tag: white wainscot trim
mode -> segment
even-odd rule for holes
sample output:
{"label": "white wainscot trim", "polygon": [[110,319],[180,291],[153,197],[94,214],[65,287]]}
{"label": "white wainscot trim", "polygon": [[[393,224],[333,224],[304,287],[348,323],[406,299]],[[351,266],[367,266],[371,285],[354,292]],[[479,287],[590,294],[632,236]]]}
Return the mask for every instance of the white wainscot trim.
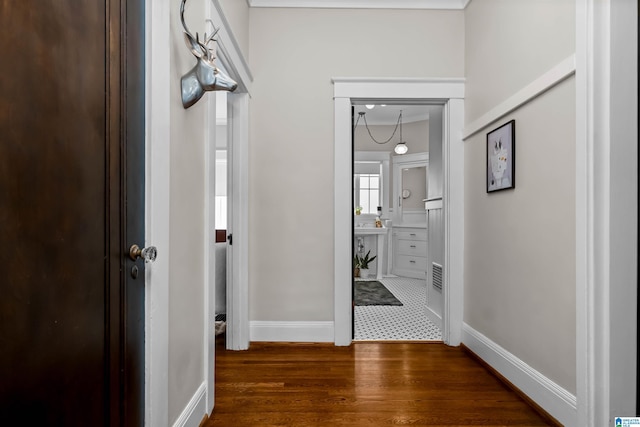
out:
{"label": "white wainscot trim", "polygon": [[431,308],[427,306],[426,306],[425,310],[425,314],[428,319],[442,330],[442,317]]}
{"label": "white wainscot trim", "polygon": [[463,10],[471,0],[248,0],[249,7],[282,7],[309,8],[355,8],[378,9],[438,9]]}
{"label": "white wainscot trim", "polygon": [[250,337],[251,341],[288,342],[334,342],[334,321],[302,321],[298,322],[290,321],[250,321]]}
{"label": "white wainscot trim", "polygon": [[206,384],[204,381],[199,387],[172,427],[198,427],[206,413]]}
{"label": "white wainscot trim", "polygon": [[496,370],[552,416],[564,425],[569,426],[575,426],[577,418],[577,401],[575,396],[488,338],[465,323],[463,327],[463,344]]}
{"label": "white wainscot trim", "polygon": [[539,96],[571,76],[575,74],[576,66],[575,53],[564,60],[504,101],[471,123],[465,128],[463,136],[463,141],[474,135],[489,125],[498,120]]}

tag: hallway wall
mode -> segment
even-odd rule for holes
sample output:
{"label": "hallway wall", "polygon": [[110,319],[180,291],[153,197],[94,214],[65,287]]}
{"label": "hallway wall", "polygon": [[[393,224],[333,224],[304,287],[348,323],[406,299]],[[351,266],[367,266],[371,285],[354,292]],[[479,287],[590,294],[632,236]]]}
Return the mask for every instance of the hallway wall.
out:
{"label": "hallway wall", "polygon": [[218,0],[224,12],[225,17],[229,23],[230,27],[243,54],[245,59],[248,60],[250,51],[249,46],[249,6],[245,0]]}
{"label": "hallway wall", "polygon": [[[514,355],[571,393],[576,394],[575,187],[575,79],[571,77],[498,121],[489,124],[465,142],[465,323]],[[471,2],[466,11],[466,57],[467,96],[465,103],[467,125],[513,95],[575,51],[575,2],[571,0],[527,2],[485,0]],[[486,133],[515,118],[516,140],[516,189],[486,194]]]}
{"label": "hallway wall", "polygon": [[[180,77],[195,65],[195,58],[185,46],[178,7],[172,7],[171,12],[171,88],[171,142],[170,187],[171,200],[170,211],[170,242],[171,256],[169,260],[169,363],[168,381],[169,399],[168,418],[171,426],[176,421],[204,381],[204,253],[199,249],[204,247],[204,155],[206,99],[202,99],[186,111],[182,106],[181,100]],[[206,28],[204,18],[205,0],[199,0],[187,3],[185,17],[191,31],[202,34]]]}
{"label": "hallway wall", "polygon": [[250,65],[255,77],[250,110],[250,214],[250,320],[255,321],[333,321],[334,288],[333,277],[333,144],[334,138],[332,77],[462,77],[464,73],[464,11],[293,9],[251,8],[250,13]]}

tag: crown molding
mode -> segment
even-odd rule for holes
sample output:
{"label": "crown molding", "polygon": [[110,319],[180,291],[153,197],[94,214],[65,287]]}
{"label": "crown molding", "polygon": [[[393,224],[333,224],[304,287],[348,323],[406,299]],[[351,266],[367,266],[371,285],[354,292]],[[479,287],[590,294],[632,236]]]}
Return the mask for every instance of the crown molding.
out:
{"label": "crown molding", "polygon": [[351,9],[421,9],[444,10],[464,10],[471,0],[247,0],[250,7],[263,8],[328,8]]}

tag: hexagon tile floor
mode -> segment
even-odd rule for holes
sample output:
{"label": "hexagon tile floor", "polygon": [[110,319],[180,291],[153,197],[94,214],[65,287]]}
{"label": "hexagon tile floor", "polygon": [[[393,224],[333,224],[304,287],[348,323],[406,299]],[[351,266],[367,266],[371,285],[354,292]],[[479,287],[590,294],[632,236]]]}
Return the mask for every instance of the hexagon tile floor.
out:
{"label": "hexagon tile floor", "polygon": [[442,335],[439,327],[429,320],[425,314],[426,292],[426,280],[396,277],[386,277],[380,280],[403,304],[403,306],[355,306],[355,329],[354,340],[411,340],[442,341]]}

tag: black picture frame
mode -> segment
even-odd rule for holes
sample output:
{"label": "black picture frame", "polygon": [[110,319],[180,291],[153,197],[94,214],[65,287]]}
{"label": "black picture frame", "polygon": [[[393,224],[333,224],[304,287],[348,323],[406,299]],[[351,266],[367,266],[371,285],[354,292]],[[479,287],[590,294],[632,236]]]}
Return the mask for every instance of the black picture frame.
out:
{"label": "black picture frame", "polygon": [[486,142],[486,192],[489,193],[515,188],[515,151],[515,120],[512,120],[487,133]]}

